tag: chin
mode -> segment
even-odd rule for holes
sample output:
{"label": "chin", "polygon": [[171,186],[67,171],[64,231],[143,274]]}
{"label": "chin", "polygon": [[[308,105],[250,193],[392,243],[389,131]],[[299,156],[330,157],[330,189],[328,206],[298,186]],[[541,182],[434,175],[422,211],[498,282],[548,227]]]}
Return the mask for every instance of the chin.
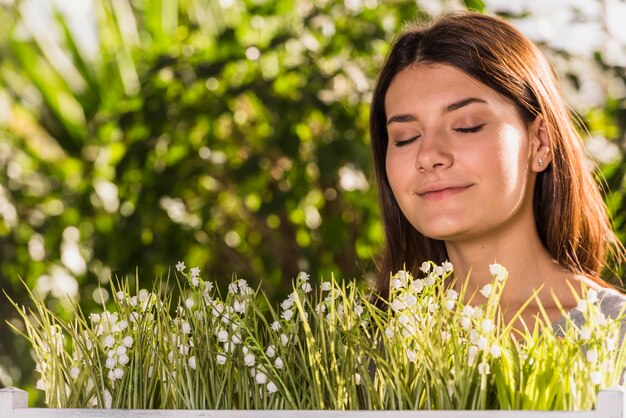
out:
{"label": "chin", "polygon": [[416,228],[421,234],[431,239],[443,241],[451,241],[459,239],[466,235],[467,230],[457,225],[443,225],[439,227],[435,225],[430,224],[427,228]]}

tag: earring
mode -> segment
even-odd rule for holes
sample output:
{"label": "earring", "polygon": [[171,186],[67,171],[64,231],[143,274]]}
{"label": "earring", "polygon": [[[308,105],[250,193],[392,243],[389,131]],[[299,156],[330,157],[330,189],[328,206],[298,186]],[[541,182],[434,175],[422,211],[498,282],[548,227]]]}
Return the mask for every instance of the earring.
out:
{"label": "earring", "polygon": [[539,158],[538,160],[538,164],[540,168],[542,168],[544,164],[544,163],[543,159]]}

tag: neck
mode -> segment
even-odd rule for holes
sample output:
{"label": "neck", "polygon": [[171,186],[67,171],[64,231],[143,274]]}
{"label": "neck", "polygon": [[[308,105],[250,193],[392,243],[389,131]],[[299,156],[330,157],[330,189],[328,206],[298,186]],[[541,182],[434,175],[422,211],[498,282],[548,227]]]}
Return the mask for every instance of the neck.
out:
{"label": "neck", "polygon": [[[568,281],[575,280],[575,276],[567,271],[554,260],[542,243],[535,228],[528,228],[524,234],[496,233],[487,238],[483,237],[479,240],[471,240],[460,242],[445,242],[450,260],[454,266],[456,276],[458,280],[457,287],[461,286],[467,277],[466,300],[473,296],[472,304],[482,303],[486,300],[479,292],[482,287],[494,280],[489,271],[489,265],[495,263],[503,265],[509,272],[507,283],[500,300],[503,309],[511,308],[517,310],[539,290],[539,299],[544,307],[555,307],[552,292],[558,295],[565,307],[576,303],[569,288]],[[531,302],[530,306],[537,306],[537,300]]]}

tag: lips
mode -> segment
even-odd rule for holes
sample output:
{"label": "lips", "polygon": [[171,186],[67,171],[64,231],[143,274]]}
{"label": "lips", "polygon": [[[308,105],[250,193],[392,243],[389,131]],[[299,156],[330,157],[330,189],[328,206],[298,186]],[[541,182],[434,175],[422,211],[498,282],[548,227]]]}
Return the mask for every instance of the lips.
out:
{"label": "lips", "polygon": [[446,198],[455,195],[464,191],[473,185],[461,184],[430,184],[418,190],[416,194],[422,198],[429,200],[438,200]]}

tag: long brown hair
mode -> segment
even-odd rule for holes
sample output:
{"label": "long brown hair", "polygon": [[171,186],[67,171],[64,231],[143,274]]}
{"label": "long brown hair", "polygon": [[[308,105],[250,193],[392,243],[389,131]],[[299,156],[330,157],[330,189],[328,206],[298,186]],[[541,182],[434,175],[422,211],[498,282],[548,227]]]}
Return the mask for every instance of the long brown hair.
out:
{"label": "long brown hair", "polygon": [[385,96],[392,81],[399,72],[410,66],[421,64],[447,64],[464,72],[512,101],[527,125],[539,115],[545,120],[552,160],[547,169],[538,174],[533,200],[535,223],[541,239],[550,254],[564,267],[573,273],[585,275],[605,286],[600,274],[612,249],[619,258],[623,258],[623,249],[611,227],[604,202],[592,174],[585,166],[581,138],[570,116],[568,108],[559,90],[557,76],[543,55],[534,44],[511,25],[502,19],[471,12],[463,12],[443,16],[426,26],[412,26],[396,39],[381,71],[374,92],[370,118],[370,129],[379,197],[385,233],[385,246],[383,251],[377,288],[380,296],[387,298],[389,274],[405,267],[414,274],[423,261],[430,260],[441,263],[448,258],[444,242],[425,237],[411,225],[401,211],[393,195],[386,173],[385,163],[388,140],[386,124]]}

